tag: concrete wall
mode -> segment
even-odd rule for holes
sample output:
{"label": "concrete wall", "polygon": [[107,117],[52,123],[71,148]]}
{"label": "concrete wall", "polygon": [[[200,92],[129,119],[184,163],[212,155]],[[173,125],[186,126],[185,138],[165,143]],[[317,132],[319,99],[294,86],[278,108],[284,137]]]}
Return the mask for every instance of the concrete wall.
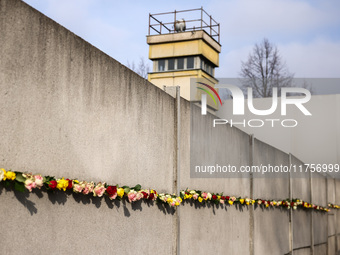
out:
{"label": "concrete wall", "polygon": [[[313,116],[305,116],[297,107],[293,106],[287,107],[287,116],[281,116],[281,110],[279,106],[273,114],[262,116],[252,114],[248,109],[247,105],[245,105],[245,115],[236,116],[232,114],[232,100],[227,100],[223,102],[223,106],[219,108],[217,114],[220,118],[239,122],[245,119],[260,119],[264,121],[264,126],[260,128],[239,125],[235,125],[248,134],[254,134],[256,138],[261,140],[285,152],[294,154],[304,162],[310,164],[314,163],[317,164],[334,164],[340,162],[340,94],[335,95],[313,95],[310,101],[304,105]],[[295,119],[299,124],[293,128],[286,128],[281,125],[279,121],[275,122],[275,127],[271,127],[271,122],[265,121],[265,119],[275,119],[279,120],[290,119]],[[257,98],[253,100],[255,109],[270,109],[272,102],[272,98]],[[315,79],[321,83],[323,79]],[[327,84],[327,79],[323,82]],[[322,150],[317,149],[322,147]],[[221,82],[223,85],[223,78]],[[280,105],[280,98],[278,104]]]}
{"label": "concrete wall", "polygon": [[[72,33],[18,0],[0,0],[0,159],[2,168],[95,181],[106,181],[111,184],[130,185],[140,184],[146,188],[154,188],[159,192],[176,192],[180,189],[193,188],[239,196],[259,197],[269,199],[284,199],[291,196],[314,201],[324,205],[329,201],[340,204],[340,182],[319,175],[311,180],[309,176],[276,178],[202,178],[190,178],[190,161],[192,152],[206,159],[223,160],[237,166],[259,164],[289,164],[302,162],[292,156],[251,137],[238,129],[226,126],[213,130],[211,126],[213,115],[201,116],[200,109],[181,99],[179,116],[176,100]],[[139,202],[131,204],[69,193],[48,194],[44,192],[19,193],[6,189],[0,183],[0,218],[2,233],[0,240],[1,254],[26,254],[29,250],[37,254],[59,254],[72,252],[72,254],[108,253],[139,254],[193,254],[287,254],[294,248],[294,254],[307,254],[309,250],[317,254],[334,254],[340,245],[340,214],[336,211],[331,214],[281,210],[262,210],[258,207],[241,207],[200,206],[196,204],[184,203],[176,212],[168,208]],[[200,150],[200,146],[191,149],[191,143],[193,136],[198,144],[205,145],[208,138],[214,150]],[[180,135],[178,144],[177,130]],[[177,145],[180,152],[178,158]]]}
{"label": "concrete wall", "polygon": [[[141,184],[146,188],[150,187],[162,192],[172,192],[175,149],[174,102],[173,98],[58,24],[17,0],[0,0],[0,135],[0,157],[1,167],[62,177],[77,178],[81,180],[105,181],[111,184],[130,185]],[[156,253],[172,254],[175,250],[173,232],[175,217],[170,213],[165,213],[156,206],[119,204],[102,199],[93,199],[61,194],[54,196],[43,193],[20,195],[1,187],[0,206],[2,238],[0,242],[1,254],[26,254],[28,250],[38,254],[62,254],[68,252],[76,254],[104,254],[113,253],[134,254],[136,250],[145,254],[152,250]],[[22,240],[8,246],[11,240]]]}

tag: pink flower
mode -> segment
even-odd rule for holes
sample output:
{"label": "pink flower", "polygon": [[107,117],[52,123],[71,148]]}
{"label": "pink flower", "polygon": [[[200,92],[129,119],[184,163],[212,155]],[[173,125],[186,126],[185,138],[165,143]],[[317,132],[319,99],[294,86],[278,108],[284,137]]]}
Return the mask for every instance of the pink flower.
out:
{"label": "pink flower", "polygon": [[137,192],[136,199],[136,201],[140,200],[144,197],[142,193],[143,192],[138,191],[140,192]]}
{"label": "pink flower", "polygon": [[221,199],[220,202],[222,204],[224,204],[225,201]]}
{"label": "pink flower", "polygon": [[131,190],[128,194],[128,198],[129,202],[133,202],[137,200],[137,192],[136,192],[133,190]]}
{"label": "pink flower", "polygon": [[106,189],[104,185],[106,184],[98,183],[96,187],[93,190],[93,195],[95,196],[102,197]]}
{"label": "pink flower", "polygon": [[26,189],[30,190],[29,191],[29,192],[33,191],[31,190],[36,187],[36,183],[32,180],[34,179],[28,178],[30,179],[26,179],[24,183]]}
{"label": "pink flower", "polygon": [[202,193],[202,198],[206,200],[208,198],[208,194],[205,192]]}
{"label": "pink flower", "polygon": [[36,185],[36,187],[40,189],[43,185],[43,177],[40,175],[35,175],[34,177],[34,181]]}
{"label": "pink flower", "polygon": [[198,194],[194,194],[193,197],[194,200],[197,200],[198,198]]}
{"label": "pink flower", "polygon": [[83,189],[82,193],[86,195],[92,192],[93,192],[94,187],[94,183],[93,182],[89,183],[85,182],[85,185]]}
{"label": "pink flower", "polygon": [[76,182],[73,186],[73,191],[76,193],[81,193],[83,189],[83,187],[80,182],[80,184],[76,184]]}

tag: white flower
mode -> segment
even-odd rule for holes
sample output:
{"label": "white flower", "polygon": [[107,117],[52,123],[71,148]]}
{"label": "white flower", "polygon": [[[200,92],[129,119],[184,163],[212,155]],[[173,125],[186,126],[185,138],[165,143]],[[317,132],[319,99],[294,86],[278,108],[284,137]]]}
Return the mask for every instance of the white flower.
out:
{"label": "white flower", "polygon": [[4,173],[4,169],[1,168],[0,171],[0,182],[3,180],[5,172]]}

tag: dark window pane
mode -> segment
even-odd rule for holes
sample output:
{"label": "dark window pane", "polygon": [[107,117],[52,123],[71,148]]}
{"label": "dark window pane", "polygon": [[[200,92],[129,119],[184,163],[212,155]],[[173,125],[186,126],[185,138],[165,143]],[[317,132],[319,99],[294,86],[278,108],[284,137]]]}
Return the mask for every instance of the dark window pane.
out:
{"label": "dark window pane", "polygon": [[177,61],[177,69],[184,69],[184,58],[178,58]]}
{"label": "dark window pane", "polygon": [[174,59],[169,59],[168,62],[168,70],[174,70]]}
{"label": "dark window pane", "polygon": [[194,57],[188,57],[187,60],[187,69],[195,68],[194,67]]}
{"label": "dark window pane", "polygon": [[165,69],[165,60],[158,60],[158,71],[164,71]]}
{"label": "dark window pane", "polygon": [[205,62],[202,58],[201,63],[201,69],[204,70],[205,70],[206,66]]}

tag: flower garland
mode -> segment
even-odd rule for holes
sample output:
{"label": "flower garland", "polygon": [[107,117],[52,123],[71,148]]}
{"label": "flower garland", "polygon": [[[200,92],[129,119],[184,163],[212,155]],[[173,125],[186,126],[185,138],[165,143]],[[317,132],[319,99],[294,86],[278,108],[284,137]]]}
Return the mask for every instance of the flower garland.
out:
{"label": "flower garland", "polygon": [[95,183],[93,182],[79,181],[75,179],[65,179],[64,177],[60,179],[50,176],[43,176],[39,174],[24,173],[15,171],[7,170],[0,168],[0,182],[3,182],[6,187],[13,185],[15,190],[23,192],[27,189],[30,193],[34,189],[40,189],[44,187],[49,191],[59,190],[62,191],[70,190],[76,193],[81,193],[87,196],[91,194],[95,197],[101,197],[105,195],[111,200],[116,199],[121,200],[125,198],[131,203],[136,201],[143,200],[156,201],[173,207],[177,207],[184,201],[197,201],[201,204],[208,203],[212,203],[218,205],[229,205],[252,206],[257,205],[265,208],[274,207],[278,207],[295,210],[299,208],[306,209],[313,209],[319,211],[329,212],[331,208],[340,210],[340,206],[329,203],[327,208],[303,201],[299,199],[271,200],[257,199],[228,196],[224,196],[223,193],[215,193],[203,192],[199,190],[192,190],[188,189],[180,191],[179,197],[175,194],[158,193],[152,189],[142,189],[140,184],[133,187],[114,185],[109,185],[104,182]]}

